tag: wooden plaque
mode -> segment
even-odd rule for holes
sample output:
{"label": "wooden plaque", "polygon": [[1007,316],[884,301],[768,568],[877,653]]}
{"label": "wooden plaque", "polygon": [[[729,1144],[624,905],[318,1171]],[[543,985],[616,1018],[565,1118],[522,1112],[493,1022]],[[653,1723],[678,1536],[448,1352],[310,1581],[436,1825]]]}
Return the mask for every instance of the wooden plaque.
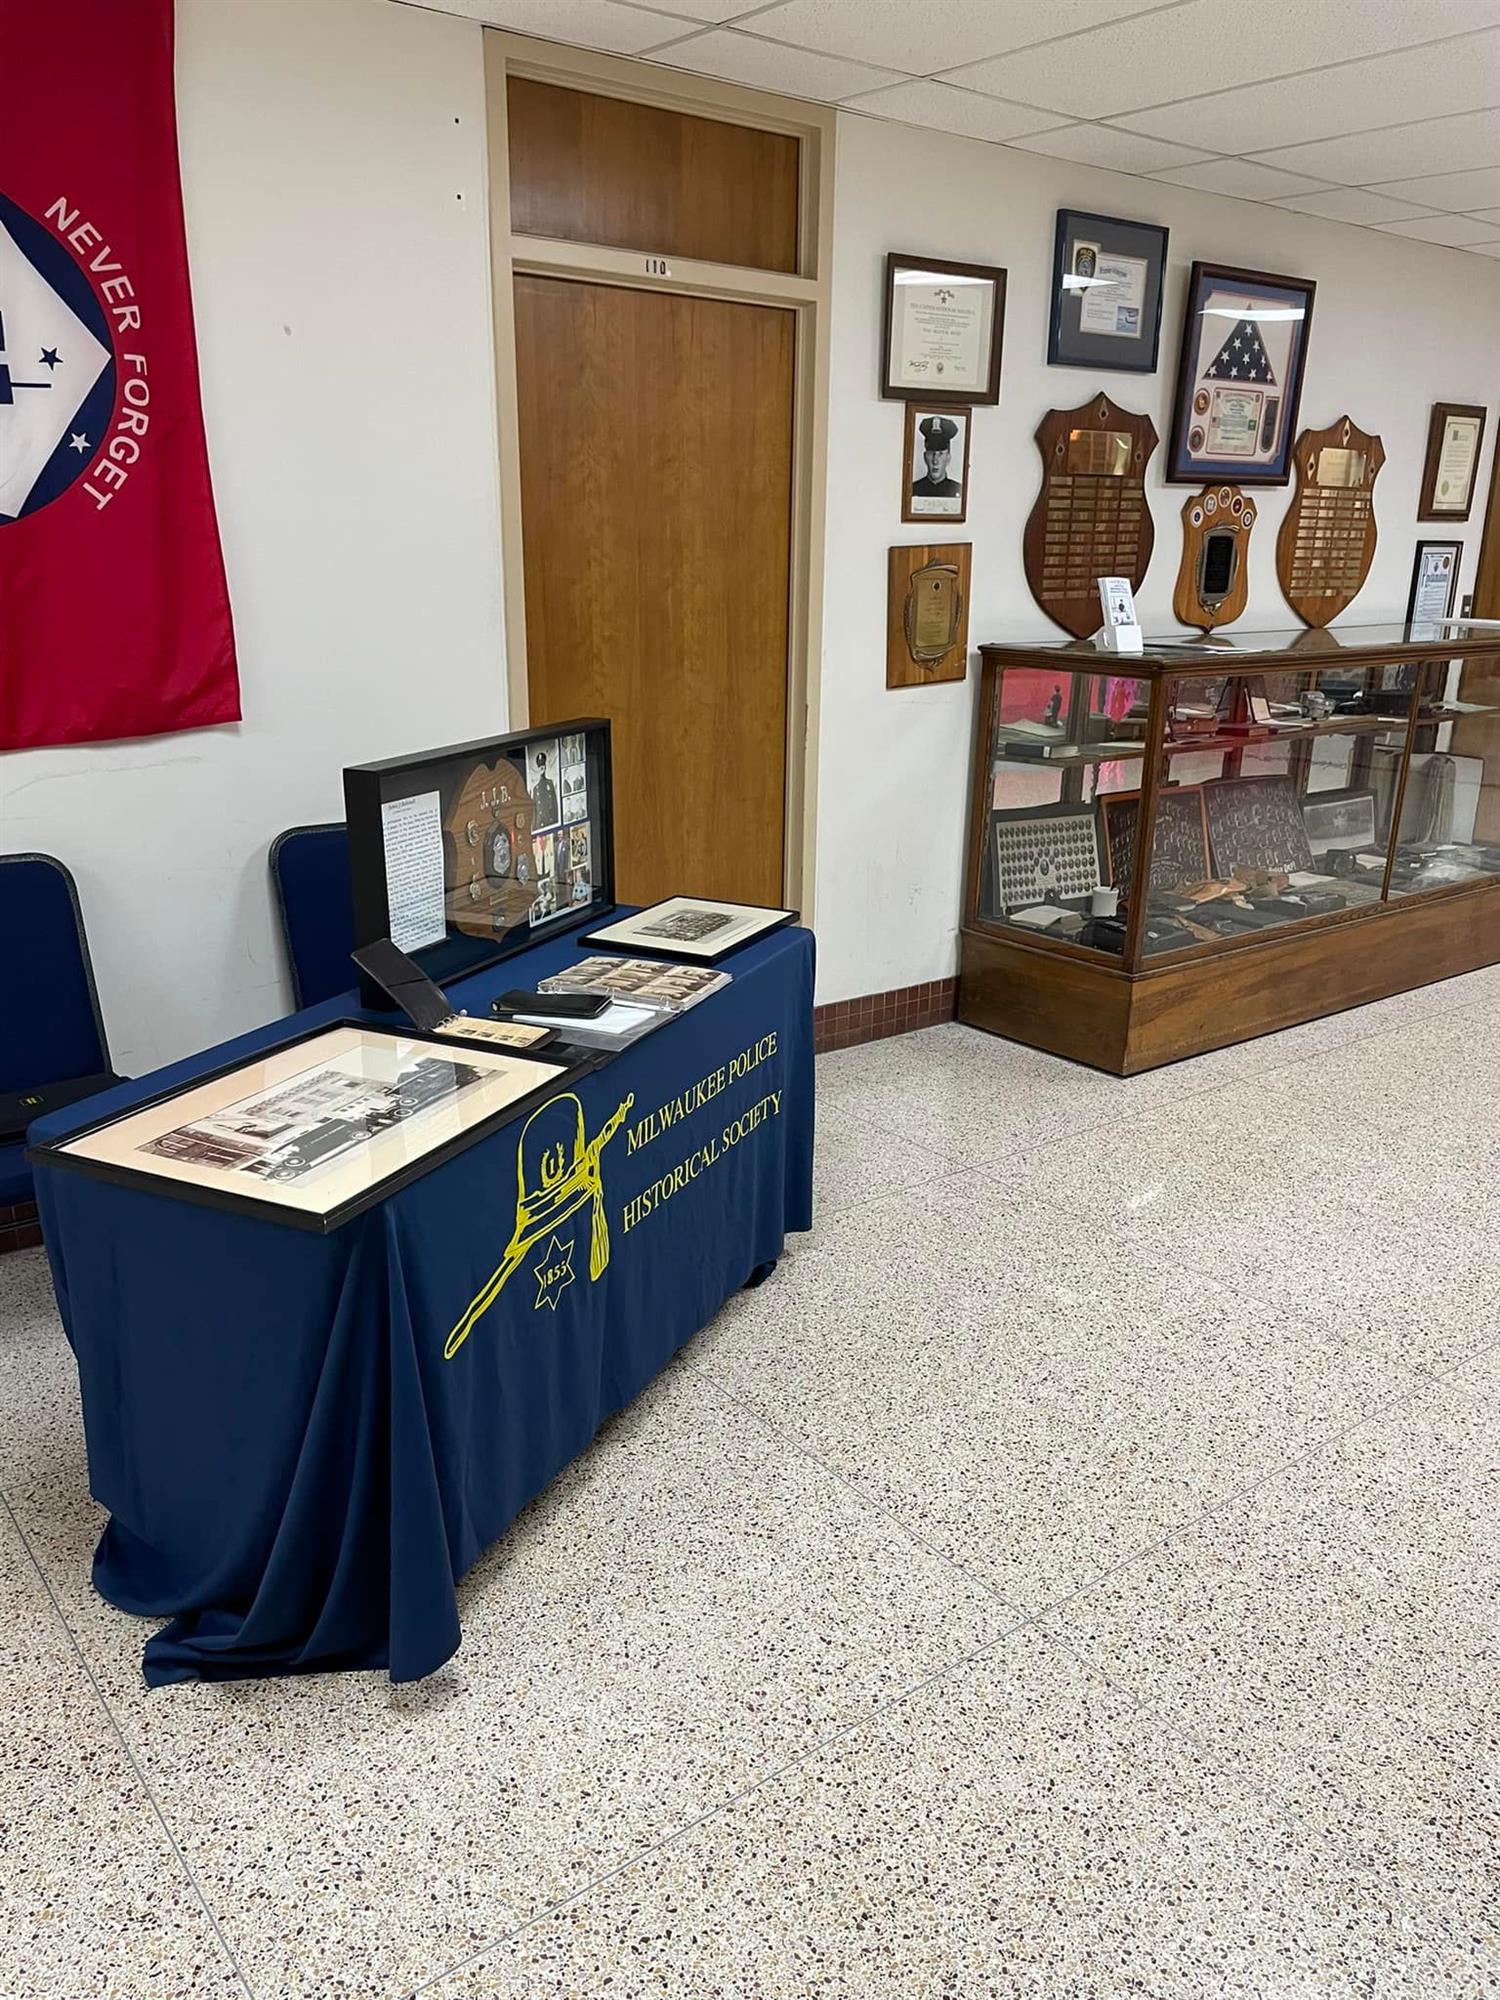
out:
{"label": "wooden plaque", "polygon": [[888,586],[887,688],[899,688],[930,685],[964,679],[967,668],[971,544],[930,546],[904,545],[889,548]]}
{"label": "wooden plaque", "polygon": [[1125,576],[1136,591],[1145,577],[1154,542],[1154,529],[1144,490],[1145,470],[1159,439],[1150,417],[1124,411],[1101,393],[1073,410],[1052,410],[1035,433],[1043,464],[1042,486],[1025,528],[1023,547],[1025,573],[1034,597],[1052,619],[1076,638],[1089,637],[1102,623],[1096,580],[1104,576]]}
{"label": "wooden plaque", "polygon": [[1183,553],[1173,599],[1174,614],[1182,624],[1206,630],[1238,620],[1247,606],[1250,531],[1258,514],[1255,501],[1232,484],[1210,485],[1183,503]]}
{"label": "wooden plaque", "polygon": [[1351,603],[1367,579],[1378,535],[1373,509],[1373,485],[1386,456],[1379,436],[1364,432],[1346,415],[1325,429],[1303,431],[1293,450],[1297,490],[1277,537],[1277,572],[1285,597],[1296,614],[1311,627],[1324,627]]}

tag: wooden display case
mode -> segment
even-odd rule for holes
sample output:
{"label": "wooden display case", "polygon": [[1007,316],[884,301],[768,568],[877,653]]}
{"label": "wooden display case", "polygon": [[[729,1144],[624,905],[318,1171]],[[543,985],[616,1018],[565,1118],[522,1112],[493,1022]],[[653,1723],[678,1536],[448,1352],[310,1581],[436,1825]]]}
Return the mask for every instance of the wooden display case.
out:
{"label": "wooden display case", "polygon": [[1149,641],[1141,657],[1103,655],[1090,644],[985,645],[974,753],[957,1012],[964,1022],[1125,1076],[1500,961],[1500,765],[1483,751],[1500,708],[1500,627],[1444,627],[1391,625]]}

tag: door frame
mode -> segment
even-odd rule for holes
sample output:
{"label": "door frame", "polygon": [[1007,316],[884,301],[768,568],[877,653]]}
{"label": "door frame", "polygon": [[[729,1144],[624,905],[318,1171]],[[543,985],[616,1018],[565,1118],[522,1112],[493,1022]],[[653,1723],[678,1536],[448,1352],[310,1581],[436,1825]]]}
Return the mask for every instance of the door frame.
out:
{"label": "door frame", "polygon": [[[484,38],[489,205],[509,726],[517,730],[530,721],[513,279],[518,272],[782,308],[795,320],[782,894],[810,922],[814,914],[819,700],[824,555],[835,110],[669,69],[486,28]],[[507,83],[511,75],[796,136],[800,142],[797,271],[779,273],[702,260],[517,234],[510,227]]]}

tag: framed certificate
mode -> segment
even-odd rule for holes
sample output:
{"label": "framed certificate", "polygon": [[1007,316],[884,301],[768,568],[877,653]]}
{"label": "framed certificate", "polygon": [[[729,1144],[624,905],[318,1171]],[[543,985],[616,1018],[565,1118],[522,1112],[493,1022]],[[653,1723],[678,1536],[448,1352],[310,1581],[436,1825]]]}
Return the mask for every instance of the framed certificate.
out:
{"label": "framed certificate", "polygon": [[1452,615],[1463,544],[1459,541],[1435,541],[1418,541],[1407,609],[1408,626],[1435,626]]}
{"label": "framed certificate", "polygon": [[1048,355],[1048,364],[1151,373],[1157,368],[1168,232],[1165,227],[1076,211],[1058,210]]}
{"label": "framed certificate", "polygon": [[1315,282],[1195,261],[1190,274],[1167,468],[1167,483],[1287,484],[1289,478],[1315,293]]}
{"label": "framed certificate", "polygon": [[1437,403],[1432,409],[1417,519],[1424,521],[1466,521],[1470,514],[1487,412],[1484,407]]}
{"label": "framed certificate", "polygon": [[1006,278],[1004,269],[891,252],[887,256],[881,396],[888,399],[925,401],[936,398],[979,404],[998,404]]}

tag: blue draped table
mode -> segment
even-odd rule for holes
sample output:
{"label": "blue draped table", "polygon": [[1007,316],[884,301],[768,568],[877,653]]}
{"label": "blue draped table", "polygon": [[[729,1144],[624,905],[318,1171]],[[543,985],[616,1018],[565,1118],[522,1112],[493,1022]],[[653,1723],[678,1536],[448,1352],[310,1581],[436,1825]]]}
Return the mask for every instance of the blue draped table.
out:
{"label": "blue draped table", "polygon": [[[60,1312],[79,1367],[92,1494],[112,1515],[94,1559],[95,1587],[118,1608],[172,1620],[144,1648],[148,1683],[346,1668],[384,1668],[399,1682],[434,1673],[461,1643],[454,1584],[516,1515],[740,1288],[780,1256],[785,1232],[811,1226],[813,937],[788,927],[724,961],[733,983],[587,1076],[545,1115],[565,1158],[597,1146],[603,1230],[590,1200],[549,1210],[516,1120],[327,1236],[42,1165],[36,1189]],[[48,1140],[317,1024],[360,1012],[352,993],[37,1122],[31,1137]],[[585,954],[563,937],[450,988],[455,1004],[479,1014],[497,992],[536,980]],[[472,1331],[456,1348],[450,1337],[473,1307]]]}

